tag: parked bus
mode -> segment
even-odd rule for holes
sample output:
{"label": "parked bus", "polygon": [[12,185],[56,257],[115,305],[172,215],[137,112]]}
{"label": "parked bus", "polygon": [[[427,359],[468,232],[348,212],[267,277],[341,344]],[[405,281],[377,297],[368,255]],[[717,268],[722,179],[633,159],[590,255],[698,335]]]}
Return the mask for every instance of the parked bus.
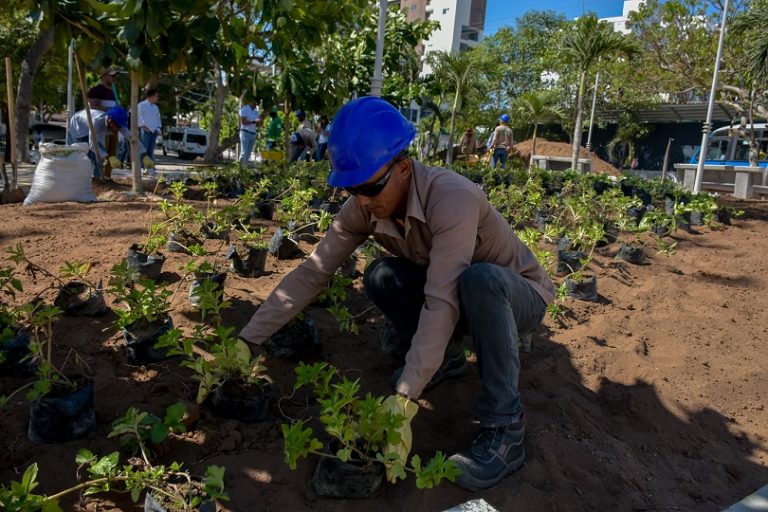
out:
{"label": "parked bus", "polygon": [[[705,165],[722,165],[745,166],[749,165],[750,140],[739,135],[739,127],[727,126],[713,130],[709,138],[709,145],[705,161]],[[758,145],[758,166],[763,167],[768,167],[768,123],[755,123],[753,128],[755,139]],[[697,149],[689,162],[694,164],[698,163],[700,148]]]}

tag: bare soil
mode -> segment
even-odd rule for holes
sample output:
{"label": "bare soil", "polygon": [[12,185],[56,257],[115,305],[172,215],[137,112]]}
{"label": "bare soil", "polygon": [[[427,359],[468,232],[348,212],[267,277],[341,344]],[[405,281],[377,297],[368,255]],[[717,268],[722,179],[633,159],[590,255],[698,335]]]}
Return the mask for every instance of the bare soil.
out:
{"label": "bare soil", "polygon": [[[697,227],[695,233],[675,233],[676,253],[670,256],[656,253],[654,241],[647,239],[648,264],[637,266],[614,261],[619,242],[599,250],[590,270],[598,277],[599,303],[566,300],[567,316],[560,322],[547,319],[534,336],[532,353],[523,353],[520,384],[527,413],[527,464],[491,490],[472,494],[450,484],[431,491],[418,491],[412,478],[385,489],[365,502],[326,500],[313,495],[307,484],[317,460],[302,461],[297,471],[290,471],[283,459],[280,423],[288,418],[306,417],[313,412],[300,397],[284,398],[273,408],[274,421],[252,425],[216,417],[203,405],[189,433],[169,442],[156,457],[158,462],[181,460],[198,475],[211,463],[225,466],[229,501],[221,502],[220,511],[292,510],[439,511],[480,496],[501,511],[718,511],[768,483],[768,371],[765,256],[768,252],[768,203],[732,201],[748,213],[723,230]],[[36,460],[40,467],[40,491],[52,493],[77,482],[74,455],[82,446],[102,455],[118,449],[117,441],[107,438],[111,423],[131,405],[156,413],[180,399],[194,401],[196,382],[174,361],[141,367],[128,365],[123,349],[126,344],[111,312],[100,318],[63,317],[55,326],[60,361],[73,347],[88,365],[94,380],[99,429],[92,439],[52,445],[33,445],[25,437],[29,403],[17,399],[0,414],[0,483],[19,478],[25,467]],[[0,245],[5,248],[21,241],[31,259],[55,271],[66,259],[93,262],[92,279],[107,278],[111,267],[125,256],[129,245],[142,242],[151,218],[159,214],[151,201],[89,204],[7,205],[1,208]],[[450,453],[468,447],[474,430],[472,406],[480,384],[475,363],[466,377],[440,385],[424,395],[414,425],[414,452],[428,458],[437,449]],[[324,345],[322,357],[362,380],[364,389],[385,395],[397,363],[377,349],[377,332],[384,322],[376,310],[367,313],[358,336],[342,335],[328,312],[316,307],[307,313],[318,322]],[[232,306],[224,314],[224,324],[241,327],[285,273],[298,263],[268,259],[266,276],[254,279],[230,275],[225,285]],[[179,290],[174,299],[173,323],[186,329],[200,319],[185,297],[190,282],[181,280],[183,255],[167,252],[163,278]],[[65,503],[64,510],[142,510],[123,496],[108,496],[79,505],[75,498]],[[266,362],[280,397],[292,395],[294,362],[270,358]],[[359,276],[348,305],[354,314],[367,309]],[[26,298],[46,287],[47,280],[24,278]],[[0,393],[7,392],[20,382],[2,377]],[[207,246],[223,255],[226,245],[208,240]]]}

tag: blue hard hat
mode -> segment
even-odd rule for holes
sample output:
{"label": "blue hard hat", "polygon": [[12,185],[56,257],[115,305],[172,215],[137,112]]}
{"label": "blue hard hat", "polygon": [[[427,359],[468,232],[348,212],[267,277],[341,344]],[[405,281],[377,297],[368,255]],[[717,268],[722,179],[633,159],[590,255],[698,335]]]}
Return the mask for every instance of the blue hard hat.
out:
{"label": "blue hard hat", "polygon": [[296,116],[299,117],[306,117],[306,113],[302,110],[301,109],[296,111]]}
{"label": "blue hard hat", "polygon": [[333,127],[328,140],[328,148],[331,170],[328,179],[329,186],[337,187],[345,187],[358,185],[368,180],[386,163],[408,146],[415,136],[415,129],[397,109],[385,100],[377,97],[367,96],[350,101],[340,109],[334,118]]}
{"label": "blue hard hat", "polygon": [[507,122],[509,122],[510,118],[508,114],[505,113],[500,116],[499,120],[506,123]]}
{"label": "blue hard hat", "polygon": [[128,121],[128,113],[123,107],[119,106],[113,106],[108,109],[106,113],[109,118],[116,124],[121,128],[127,127]]}

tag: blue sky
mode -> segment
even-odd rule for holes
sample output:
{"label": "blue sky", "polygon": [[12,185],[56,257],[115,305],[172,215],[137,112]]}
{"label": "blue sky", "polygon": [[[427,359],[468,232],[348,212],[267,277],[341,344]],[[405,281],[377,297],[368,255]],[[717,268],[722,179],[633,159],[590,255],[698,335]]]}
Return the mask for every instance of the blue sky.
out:
{"label": "blue sky", "polygon": [[622,14],[623,0],[617,0],[487,0],[487,7],[485,29],[485,34],[490,35],[503,26],[514,25],[515,19],[530,10],[552,10],[563,14],[569,18],[573,18],[582,14],[583,7],[589,12],[594,11],[601,17],[617,16]]}

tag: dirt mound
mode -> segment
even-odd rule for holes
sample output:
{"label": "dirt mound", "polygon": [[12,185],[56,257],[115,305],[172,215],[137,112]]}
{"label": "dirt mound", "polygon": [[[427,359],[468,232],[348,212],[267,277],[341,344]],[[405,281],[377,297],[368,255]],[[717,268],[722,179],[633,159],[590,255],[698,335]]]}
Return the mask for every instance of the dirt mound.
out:
{"label": "dirt mound", "polygon": [[[536,143],[536,153],[539,155],[566,157],[570,158],[572,155],[572,145],[568,143],[549,141],[537,136]],[[616,176],[620,175],[619,171],[609,163],[592,154],[592,171]],[[529,139],[519,143],[514,146],[515,150],[520,153],[526,162],[530,159],[530,155],[533,139]],[[587,158],[587,151],[583,146],[580,150],[580,158]]]}

